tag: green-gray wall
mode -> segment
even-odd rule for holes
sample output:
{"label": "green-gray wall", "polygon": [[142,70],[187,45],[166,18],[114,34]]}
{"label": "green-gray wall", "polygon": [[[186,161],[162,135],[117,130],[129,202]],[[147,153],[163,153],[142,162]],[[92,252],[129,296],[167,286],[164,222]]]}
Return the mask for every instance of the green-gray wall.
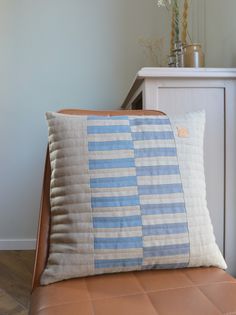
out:
{"label": "green-gray wall", "polygon": [[[119,108],[138,69],[144,65],[144,59],[143,52],[138,43],[140,37],[156,37],[160,32],[158,25],[158,9],[154,0],[0,0],[0,146],[0,248],[15,243],[15,239],[35,239],[43,171],[43,163],[47,139],[47,128],[44,117],[45,111],[56,110],[63,107],[74,107],[100,109]],[[19,246],[25,243],[20,242]]]}
{"label": "green-gray wall", "polygon": [[[127,92],[138,69],[148,64],[138,42],[140,38],[156,38],[169,33],[165,12],[156,6],[156,0],[0,0],[0,166],[0,248],[15,246],[19,240],[19,247],[32,244],[26,240],[35,239],[43,171],[43,163],[47,139],[47,129],[44,117],[44,112],[65,107],[75,107],[99,109],[119,108]],[[234,39],[236,0],[193,0],[193,22],[191,26],[195,39],[206,43],[207,53],[207,64],[211,66],[234,66],[236,46]]]}

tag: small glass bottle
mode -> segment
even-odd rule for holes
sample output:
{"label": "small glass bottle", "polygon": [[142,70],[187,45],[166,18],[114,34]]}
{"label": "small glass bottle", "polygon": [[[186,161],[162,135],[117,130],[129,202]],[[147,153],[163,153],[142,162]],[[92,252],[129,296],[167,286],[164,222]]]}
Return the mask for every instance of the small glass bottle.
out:
{"label": "small glass bottle", "polygon": [[201,45],[199,44],[192,44],[184,46],[184,67],[205,67],[204,56]]}
{"label": "small glass bottle", "polygon": [[184,60],[183,45],[181,41],[179,41],[175,43],[175,47],[173,51],[173,52],[175,55],[175,59],[176,65],[174,66],[179,67],[184,67]]}
{"label": "small glass bottle", "polygon": [[169,55],[168,58],[168,66],[171,67],[176,67],[176,59],[175,55],[171,54],[173,55]]}

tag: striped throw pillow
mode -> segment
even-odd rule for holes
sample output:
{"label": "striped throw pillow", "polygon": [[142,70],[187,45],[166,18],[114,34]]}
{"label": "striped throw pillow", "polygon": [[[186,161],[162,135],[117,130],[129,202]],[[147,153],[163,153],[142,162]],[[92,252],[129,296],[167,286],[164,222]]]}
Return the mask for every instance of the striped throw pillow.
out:
{"label": "striped throw pillow", "polygon": [[49,128],[49,143],[52,174],[51,179],[51,229],[49,258],[41,279],[43,285],[66,279],[97,274],[146,269],[162,269],[205,266],[227,267],[216,243],[206,201],[205,181],[203,163],[203,141],[205,118],[204,112],[198,112],[171,119],[166,116],[75,116],[54,113],[47,113]]}

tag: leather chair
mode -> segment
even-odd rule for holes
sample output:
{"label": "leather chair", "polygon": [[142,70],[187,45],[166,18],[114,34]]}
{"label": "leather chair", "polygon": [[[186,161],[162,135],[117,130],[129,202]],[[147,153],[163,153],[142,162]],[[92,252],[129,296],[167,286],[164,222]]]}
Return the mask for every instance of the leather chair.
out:
{"label": "leather chair", "polygon": [[[236,314],[236,280],[224,271],[217,268],[191,268],[172,270],[160,270],[142,271],[103,275],[73,279],[60,282],[45,286],[40,286],[40,276],[46,264],[49,248],[50,214],[50,201],[49,197],[50,183],[50,164],[48,152],[46,158],[40,214],[33,280],[30,311],[30,315],[65,315],[158,315],[203,315]],[[131,111],[118,111],[114,112],[106,111],[66,110],[62,110],[61,113],[76,115],[76,114],[117,115],[131,114]],[[157,114],[157,111],[135,111],[136,115],[144,115]]]}

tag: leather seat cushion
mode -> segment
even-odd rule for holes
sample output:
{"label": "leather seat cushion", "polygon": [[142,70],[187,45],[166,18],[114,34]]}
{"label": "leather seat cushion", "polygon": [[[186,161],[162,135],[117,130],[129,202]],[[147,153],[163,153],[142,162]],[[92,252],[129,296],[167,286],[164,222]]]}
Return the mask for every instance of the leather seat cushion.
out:
{"label": "leather seat cushion", "polygon": [[188,269],[168,270],[155,270],[102,275],[63,281],[42,287],[37,287],[33,292],[31,300],[31,315],[50,315],[54,314],[61,315],[63,314],[70,315],[155,315],[159,314],[166,315],[205,315],[236,314],[236,280],[222,270],[217,268],[186,268]]}

